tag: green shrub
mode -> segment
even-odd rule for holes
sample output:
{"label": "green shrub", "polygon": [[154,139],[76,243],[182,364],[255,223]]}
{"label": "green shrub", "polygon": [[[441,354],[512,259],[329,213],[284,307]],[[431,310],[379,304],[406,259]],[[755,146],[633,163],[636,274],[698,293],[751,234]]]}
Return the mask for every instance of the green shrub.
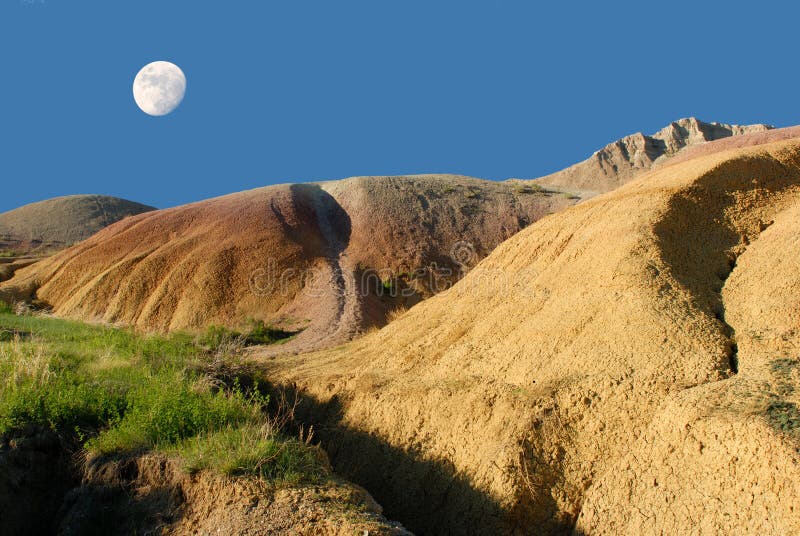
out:
{"label": "green shrub", "polygon": [[539,184],[533,183],[527,184],[517,184],[515,187],[515,192],[518,194],[531,194],[540,193],[544,190]]}
{"label": "green shrub", "polygon": [[789,434],[800,434],[800,412],[796,404],[783,400],[778,400],[771,403],[767,408],[767,415],[768,419],[773,426],[782,431]]}
{"label": "green shrub", "polygon": [[249,345],[272,344],[292,337],[298,332],[288,331],[267,325],[262,321],[250,320],[250,331],[245,336],[245,343]]}
{"label": "green shrub", "polygon": [[272,344],[283,341],[292,337],[299,332],[289,331],[268,325],[260,320],[256,321],[251,319],[248,323],[249,327],[248,331],[243,334],[237,331],[220,326],[210,326],[199,339],[199,344],[205,348],[214,351],[224,347],[226,344],[239,342],[243,345],[247,346],[256,345],[265,345]]}

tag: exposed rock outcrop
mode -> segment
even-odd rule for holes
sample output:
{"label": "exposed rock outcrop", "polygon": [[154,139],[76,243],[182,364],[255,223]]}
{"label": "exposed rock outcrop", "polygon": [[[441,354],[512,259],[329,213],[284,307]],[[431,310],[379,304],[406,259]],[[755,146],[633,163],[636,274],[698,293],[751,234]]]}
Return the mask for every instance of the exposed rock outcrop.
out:
{"label": "exposed rock outcrop", "polygon": [[638,133],[627,136],[608,145],[595,153],[588,159],[556,173],[537,179],[536,183],[566,190],[590,193],[603,193],[614,189],[631,180],[641,173],[661,164],[673,157],[684,148],[728,137],[762,132],[774,128],[768,125],[760,124],[741,126],[713,122],[707,123],[692,117],[681,119],[672,123],[651,136]]}

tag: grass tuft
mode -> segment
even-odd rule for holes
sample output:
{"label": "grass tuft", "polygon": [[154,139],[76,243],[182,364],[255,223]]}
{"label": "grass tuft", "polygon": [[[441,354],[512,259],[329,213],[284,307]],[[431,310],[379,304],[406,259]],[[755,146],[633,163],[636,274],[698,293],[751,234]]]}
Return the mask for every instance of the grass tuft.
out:
{"label": "grass tuft", "polygon": [[323,478],[325,473],[316,451],[305,442],[297,440],[277,440],[273,428],[268,424],[260,426],[249,424],[241,427],[228,427],[206,434],[198,435],[177,444],[174,450],[182,460],[187,471],[211,470],[230,476],[252,474],[267,480],[288,483],[299,483],[310,479],[314,480]]}

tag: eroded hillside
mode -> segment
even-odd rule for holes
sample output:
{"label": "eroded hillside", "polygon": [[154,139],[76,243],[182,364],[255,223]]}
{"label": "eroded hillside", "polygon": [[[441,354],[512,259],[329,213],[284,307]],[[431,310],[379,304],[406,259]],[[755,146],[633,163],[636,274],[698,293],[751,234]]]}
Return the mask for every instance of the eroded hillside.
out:
{"label": "eroded hillside", "polygon": [[380,331],[339,348],[311,354],[273,358],[263,363],[278,382],[306,396],[306,419],[324,424],[324,442],[338,471],[369,489],[391,517],[422,533],[559,533],[575,529],[590,534],[681,533],[694,528],[705,533],[794,533],[800,530],[800,512],[795,506],[800,483],[797,338],[800,327],[797,313],[796,218],[800,204],[800,142],[795,129],[783,132],[752,137],[747,148],[708,144],[700,156],[654,171],[617,190],[543,219],[502,244],[454,287],[418,305]]}
{"label": "eroded hillside", "polygon": [[658,132],[649,136],[639,132],[620,139],[595,152],[591,157],[565,169],[538,179],[534,183],[550,187],[583,192],[588,195],[608,192],[632,180],[642,173],[667,162],[689,148],[702,145],[711,141],[768,131],[774,127],[765,124],[743,125],[732,125],[713,122],[707,123],[692,117],[678,120],[669,124]]}
{"label": "eroded hillside", "polygon": [[85,242],[19,272],[0,291],[9,300],[34,298],[52,307],[57,315],[123,324],[163,331],[221,324],[235,327],[251,317],[301,332],[278,351],[312,349],[348,339],[367,328],[385,323],[387,314],[398,307],[409,306],[451,284],[494,247],[543,215],[574,204],[577,198],[547,190],[455,176],[414,176],[410,177],[363,177],[323,183],[272,186],[169,209],[142,214],[108,227]]}

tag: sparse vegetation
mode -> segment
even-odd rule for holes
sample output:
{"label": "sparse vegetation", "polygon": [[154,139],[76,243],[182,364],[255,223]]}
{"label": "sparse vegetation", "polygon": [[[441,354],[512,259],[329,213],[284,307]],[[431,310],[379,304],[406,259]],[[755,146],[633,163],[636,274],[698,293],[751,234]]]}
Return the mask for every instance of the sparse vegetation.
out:
{"label": "sparse vegetation", "polygon": [[244,333],[221,326],[210,326],[201,337],[198,338],[198,343],[203,347],[211,351],[215,351],[219,348],[229,343],[233,342],[246,346],[272,344],[286,341],[297,335],[298,331],[290,331],[286,330],[266,324],[262,321],[251,320],[248,323],[250,328]]}
{"label": "sparse vegetation", "polygon": [[[213,355],[190,335],[147,336],[124,330],[43,317],[14,315],[6,304],[0,310],[0,331],[13,334],[11,339],[0,343],[0,436],[34,425],[50,428],[64,437],[80,442],[88,453],[96,455],[123,455],[155,451],[179,457],[188,470],[210,469],[227,474],[253,474],[271,480],[296,482],[317,480],[323,473],[315,450],[304,441],[282,437],[280,428],[285,419],[267,413],[268,398],[254,373],[234,355],[222,355],[218,344]],[[273,329],[256,323],[250,331],[254,340],[274,339]],[[212,337],[221,340],[230,334],[216,329]],[[23,339],[19,333],[31,334]]]}
{"label": "sparse vegetation", "polygon": [[514,189],[517,194],[532,194],[541,193],[543,189],[540,185],[533,183],[529,184],[520,184],[516,185]]}
{"label": "sparse vegetation", "polygon": [[315,449],[310,448],[307,441],[296,439],[281,439],[277,438],[271,425],[261,425],[246,424],[238,427],[230,426],[208,433],[194,436],[177,444],[174,449],[175,453],[181,457],[187,470],[192,472],[209,469],[228,475],[254,474],[271,481],[278,481],[286,483],[296,483],[321,478],[324,473]]}
{"label": "sparse vegetation", "polygon": [[393,295],[396,285],[395,280],[391,278],[387,278],[389,279],[382,280],[381,285],[382,283],[383,292],[387,295]]}
{"label": "sparse vegetation", "polygon": [[245,335],[245,343],[249,345],[264,344],[272,344],[281,341],[287,340],[297,334],[297,332],[284,330],[273,326],[267,325],[262,321],[250,320],[250,331]]}
{"label": "sparse vegetation", "polygon": [[479,199],[481,198],[481,194],[480,190],[474,188],[470,188],[466,191],[464,195],[467,199]]}
{"label": "sparse vegetation", "polygon": [[474,216],[483,211],[480,207],[475,205],[465,205],[460,208],[462,214],[466,216]]}
{"label": "sparse vegetation", "polygon": [[795,394],[795,383],[790,379],[800,363],[797,359],[780,358],[771,362],[769,367],[774,380],[773,388],[774,392],[770,393],[769,402],[766,408],[766,415],[770,425],[783,432],[800,440],[800,410],[795,402],[787,399]]}
{"label": "sparse vegetation", "polygon": [[795,436],[800,435],[800,411],[795,403],[784,400],[779,400],[769,404],[766,411],[770,424],[776,428],[787,434]]}

